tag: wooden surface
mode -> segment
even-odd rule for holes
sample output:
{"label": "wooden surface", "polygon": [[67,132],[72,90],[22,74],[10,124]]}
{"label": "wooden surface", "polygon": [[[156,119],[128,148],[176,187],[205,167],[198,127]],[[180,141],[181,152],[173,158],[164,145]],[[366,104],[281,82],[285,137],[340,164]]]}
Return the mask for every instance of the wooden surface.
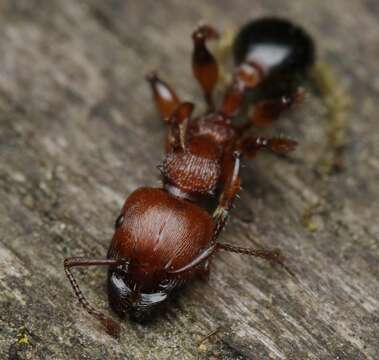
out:
{"label": "wooden surface", "polygon": [[[276,1],[221,1],[215,2],[150,1],[0,0],[0,359],[366,359],[379,359],[379,184],[378,98],[379,88],[379,8],[376,0],[341,0],[322,2]],[[243,179],[244,190],[222,239],[243,246],[253,246],[253,238],[264,247],[282,249],[299,281],[294,280],[281,269],[272,267],[263,261],[231,254],[220,254],[214,261],[209,283],[197,282],[188,287],[158,320],[147,326],[125,322],[120,341],[112,339],[78,306],[63,272],[63,258],[76,255],[104,256],[108,246],[116,217],[125,197],[139,185],[158,185],[157,165],[162,160],[164,129],[153,108],[144,74],[153,67],[177,89],[183,99],[197,101],[197,112],[204,108],[190,70],[191,30],[201,20],[206,20],[222,30],[237,28],[250,18],[273,14],[286,16],[305,26],[316,40],[320,59],[328,63],[353,102],[343,119],[348,123],[343,132],[345,171],[327,176],[318,171],[332,142],[330,110],[313,84],[305,103],[271,130],[273,134],[284,133],[298,140],[301,146],[286,160],[265,154],[244,168]],[[107,309],[104,269],[77,271],[83,290],[96,305]],[[221,326],[219,333],[198,347],[199,339]]]}

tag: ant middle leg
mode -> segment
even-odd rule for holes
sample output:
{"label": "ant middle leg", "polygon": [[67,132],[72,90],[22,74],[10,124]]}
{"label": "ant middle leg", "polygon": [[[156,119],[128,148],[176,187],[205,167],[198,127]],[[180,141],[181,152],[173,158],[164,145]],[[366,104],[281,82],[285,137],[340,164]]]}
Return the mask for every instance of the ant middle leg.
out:
{"label": "ant middle leg", "polygon": [[267,127],[271,126],[280,118],[282,114],[303,102],[305,95],[304,89],[302,87],[298,87],[293,92],[289,91],[273,98],[259,100],[254,105],[253,111],[249,117],[247,122],[239,125],[235,125],[234,128],[241,136],[247,131],[253,127]]}
{"label": "ant middle leg", "polygon": [[146,75],[146,79],[150,84],[154,101],[161,118],[164,122],[168,122],[171,117],[180,104],[180,100],[171,86],[161,79],[158,76],[155,72],[151,72]]}
{"label": "ant middle leg", "polygon": [[154,71],[146,75],[146,79],[150,84],[154,101],[161,118],[168,126],[166,141],[166,152],[170,151],[175,144],[179,142],[183,149],[185,145],[185,138],[186,130],[189,119],[194,107],[192,103],[182,102],[180,100],[172,88],[168,84],[158,77],[158,76]]}
{"label": "ant middle leg", "polygon": [[269,138],[261,136],[250,136],[243,138],[238,142],[237,147],[241,153],[249,158],[256,156],[257,152],[261,150],[268,150],[278,155],[284,155],[294,150],[298,143],[294,140],[288,138],[282,137],[269,137]]}
{"label": "ant middle leg", "polygon": [[298,87],[294,92],[280,96],[279,98],[263,100],[259,101],[255,104],[253,112],[250,118],[250,124],[257,126],[263,126],[265,127],[270,126],[277,120],[278,120],[283,113],[288,110],[303,102],[305,94],[303,87]]}
{"label": "ant middle leg", "polygon": [[[226,179],[224,188],[220,196],[218,205],[213,214],[215,225],[213,232],[213,238],[209,247],[201,252],[201,253],[188,264],[179,269],[169,272],[170,275],[176,277],[180,277],[196,268],[202,269],[200,266],[205,266],[207,261],[209,260],[218,249],[217,237],[225,225],[229,212],[232,207],[235,198],[240,187],[240,179],[239,175],[240,165],[240,158],[241,154],[239,152],[235,152],[230,162],[230,170],[228,174],[228,178]],[[203,273],[206,273],[207,269],[203,267]]]}

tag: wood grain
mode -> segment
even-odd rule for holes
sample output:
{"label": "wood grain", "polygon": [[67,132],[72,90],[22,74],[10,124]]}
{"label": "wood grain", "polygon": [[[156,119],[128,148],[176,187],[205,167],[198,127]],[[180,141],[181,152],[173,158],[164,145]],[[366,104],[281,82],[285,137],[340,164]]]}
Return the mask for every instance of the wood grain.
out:
{"label": "wood grain", "polygon": [[[0,0],[0,359],[21,359],[377,359],[379,355],[379,185],[378,99],[379,75],[379,9],[375,0],[341,0],[314,3],[291,1],[226,1],[210,2],[148,1]],[[316,171],[328,143],[329,117],[325,102],[315,86],[311,86],[305,103],[270,131],[291,136],[301,142],[298,151],[285,160],[264,154],[244,169],[242,197],[222,238],[241,246],[253,246],[254,241],[265,247],[282,249],[298,280],[262,261],[230,254],[222,254],[214,260],[209,283],[197,282],[187,287],[158,320],[146,326],[125,322],[120,341],[113,340],[77,305],[63,271],[63,259],[68,256],[104,256],[112,233],[112,225],[126,196],[139,185],[158,185],[157,165],[162,160],[164,130],[152,105],[144,74],[154,68],[177,89],[183,99],[197,101],[197,112],[203,109],[199,88],[192,78],[190,66],[190,31],[203,19],[222,29],[235,29],[249,19],[263,15],[283,15],[307,27],[316,40],[320,59],[327,62],[353,101],[346,116],[345,172],[323,176]],[[96,305],[107,308],[103,270],[78,271],[83,290]],[[198,347],[200,339],[220,326],[221,331]]]}

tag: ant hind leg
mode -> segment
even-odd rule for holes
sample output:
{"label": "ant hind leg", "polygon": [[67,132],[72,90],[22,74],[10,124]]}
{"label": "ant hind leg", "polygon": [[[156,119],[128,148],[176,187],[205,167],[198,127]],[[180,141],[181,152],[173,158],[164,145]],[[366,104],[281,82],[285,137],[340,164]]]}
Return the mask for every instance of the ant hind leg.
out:
{"label": "ant hind leg", "polygon": [[192,36],[194,46],[192,56],[192,65],[193,73],[202,88],[207,105],[209,110],[214,109],[213,92],[219,77],[219,69],[215,58],[209,51],[206,45],[206,40],[218,39],[218,33],[214,28],[208,25],[199,26],[193,33]]}

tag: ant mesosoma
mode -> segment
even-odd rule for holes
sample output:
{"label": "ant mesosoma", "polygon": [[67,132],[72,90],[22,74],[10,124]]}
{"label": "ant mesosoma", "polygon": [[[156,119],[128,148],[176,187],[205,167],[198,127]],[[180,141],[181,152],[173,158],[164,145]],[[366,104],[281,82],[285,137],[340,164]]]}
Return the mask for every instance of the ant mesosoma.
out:
{"label": "ant mesosoma", "polygon": [[[79,301],[86,311],[98,319],[112,335],[117,336],[120,331],[120,325],[92,307],[83,295],[71,271],[72,266],[108,266],[108,294],[110,306],[122,318],[128,313],[137,320],[141,320],[166,299],[172,291],[195,276],[208,274],[211,256],[221,250],[259,257],[282,264],[282,256],[278,250],[262,250],[240,247],[218,242],[218,237],[224,226],[240,186],[240,157],[252,158],[261,150],[265,149],[277,154],[285,154],[293,150],[297,145],[295,141],[281,137],[266,137],[249,135],[248,130],[255,126],[272,124],[282,112],[301,100],[303,92],[298,85],[314,61],[315,53],[312,40],[302,29],[285,20],[267,18],[249,23],[243,27],[234,40],[233,51],[236,68],[231,82],[218,106],[213,102],[213,91],[220,75],[217,62],[206,46],[207,41],[219,37],[216,31],[212,26],[202,25],[192,33],[193,44],[192,65],[194,75],[202,88],[208,109],[206,113],[196,118],[190,118],[195,105],[181,101],[170,86],[153,73],[147,76],[159,114],[167,126],[166,148],[167,154],[161,168],[163,188],[140,187],[128,197],[115,224],[115,232],[106,257],[102,259],[75,257],[65,259],[64,268],[67,276]],[[235,120],[245,102],[254,102],[254,110],[245,123],[241,124]],[[218,199],[212,216],[202,204],[212,199]]]}

